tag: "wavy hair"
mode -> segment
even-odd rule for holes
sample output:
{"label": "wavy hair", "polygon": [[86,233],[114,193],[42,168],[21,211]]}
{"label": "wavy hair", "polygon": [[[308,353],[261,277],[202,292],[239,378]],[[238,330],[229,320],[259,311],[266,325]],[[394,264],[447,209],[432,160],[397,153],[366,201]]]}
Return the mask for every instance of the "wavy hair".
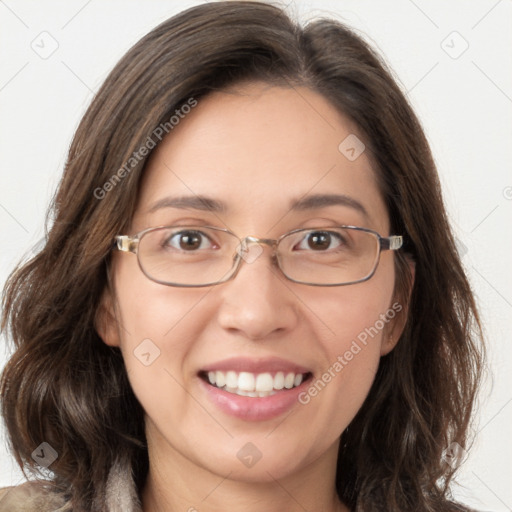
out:
{"label": "wavy hair", "polygon": [[[473,294],[461,264],[447,218],[434,162],[420,123],[383,60],[360,36],[337,20],[320,18],[301,26],[282,9],[264,2],[222,1],[190,8],[165,21],[135,44],[112,70],[81,120],[70,147],[64,172],[46,218],[47,244],[31,259],[17,265],[4,288],[2,330],[9,332],[14,350],[0,378],[1,408],[13,454],[22,469],[39,474],[31,453],[44,440],[59,452],[48,477],[72,501],[74,511],[105,510],[100,498],[104,493],[110,468],[116,463],[131,470],[139,493],[143,487],[149,467],[142,409],[129,384],[121,353],[101,340],[95,328],[101,296],[109,282],[108,275],[113,237],[129,228],[149,150],[103,198],[98,192],[134,154],[191,96],[200,102],[207,93],[250,80],[286,87],[305,86],[319,93],[358,125],[375,168],[391,222],[391,231],[405,236],[406,244],[396,257],[396,292],[408,303],[405,329],[395,349],[383,357],[373,385],[361,409],[341,437],[336,484],[340,499],[354,511],[430,511],[461,510],[451,501],[449,487],[455,468],[443,461],[443,450],[456,441],[462,448],[468,445],[472,411],[483,365],[482,332]],[[413,286],[407,260],[415,261],[415,277]]]}

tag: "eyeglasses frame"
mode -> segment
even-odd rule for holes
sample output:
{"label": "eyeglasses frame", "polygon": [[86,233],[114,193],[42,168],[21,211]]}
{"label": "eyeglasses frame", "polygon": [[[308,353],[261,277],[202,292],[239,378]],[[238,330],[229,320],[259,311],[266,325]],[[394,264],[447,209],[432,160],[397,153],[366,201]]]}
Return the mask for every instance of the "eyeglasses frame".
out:
{"label": "eyeglasses frame", "polygon": [[[250,244],[267,245],[273,249],[272,257],[276,262],[279,269],[286,279],[295,283],[321,287],[343,286],[365,282],[373,277],[380,261],[380,255],[383,250],[399,250],[403,244],[403,235],[392,235],[388,237],[383,237],[377,232],[371,229],[348,225],[326,227],[298,228],[282,235],[277,239],[260,238],[252,236],[247,236],[241,239],[234,233],[228,229],[211,226],[160,226],[147,228],[133,235],[118,235],[114,237],[113,249],[136,254],[139,267],[145,276],[152,281],[167,286],[194,288],[218,285],[227,282],[235,277],[240,269],[243,258],[242,254],[247,251]],[[235,237],[240,243],[230,273],[227,278],[213,283],[188,285],[184,284],[170,283],[150,277],[142,267],[137,249],[140,241],[145,234],[161,229],[176,228],[186,227],[192,229],[206,228],[224,232]],[[379,243],[379,252],[373,269],[369,275],[359,280],[336,284],[326,284],[310,283],[293,279],[286,275],[281,267],[277,251],[278,246],[282,239],[288,236],[301,231],[326,231],[338,228],[354,230],[369,233],[376,237]]]}

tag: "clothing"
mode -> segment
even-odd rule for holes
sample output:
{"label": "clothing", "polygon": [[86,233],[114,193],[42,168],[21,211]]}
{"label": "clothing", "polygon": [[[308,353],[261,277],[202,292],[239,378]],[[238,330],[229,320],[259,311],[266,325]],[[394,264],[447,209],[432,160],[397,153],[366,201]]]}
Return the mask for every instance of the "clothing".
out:
{"label": "clothing", "polygon": [[[8,487],[0,489],[0,512],[72,512],[72,506],[70,502],[62,497],[50,492],[43,481],[30,481],[17,486]],[[111,512],[143,512],[131,472],[114,464],[109,473],[105,497],[106,511]]]}
{"label": "clothing", "polygon": [[[0,512],[72,512],[72,505],[64,499],[49,492],[45,487],[44,482],[31,481],[17,486],[0,488]],[[130,471],[122,470],[114,466],[109,474],[105,499],[108,512],[143,512]],[[475,510],[463,507],[455,506],[454,510],[469,512],[478,512]]]}
{"label": "clothing", "polygon": [[2,488],[0,490],[0,512],[48,512],[72,510],[68,508],[64,508],[65,502],[61,499],[51,495],[37,482],[27,482],[17,486]]}

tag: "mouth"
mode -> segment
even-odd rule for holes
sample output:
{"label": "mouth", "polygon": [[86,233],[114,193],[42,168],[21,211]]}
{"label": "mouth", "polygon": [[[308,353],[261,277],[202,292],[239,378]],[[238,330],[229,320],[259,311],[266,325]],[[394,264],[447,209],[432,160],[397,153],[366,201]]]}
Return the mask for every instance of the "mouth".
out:
{"label": "mouth", "polygon": [[238,371],[230,370],[226,371],[216,370],[200,371],[198,376],[209,385],[231,394],[247,397],[256,398],[263,398],[275,395],[279,393],[285,393],[299,386],[312,378],[312,372],[271,371],[256,373],[244,371]]}

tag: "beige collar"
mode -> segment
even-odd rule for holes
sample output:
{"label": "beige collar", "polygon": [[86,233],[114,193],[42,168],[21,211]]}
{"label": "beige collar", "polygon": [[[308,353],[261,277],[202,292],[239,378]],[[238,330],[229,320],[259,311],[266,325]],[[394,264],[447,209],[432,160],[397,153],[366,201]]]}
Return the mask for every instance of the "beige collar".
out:
{"label": "beige collar", "polygon": [[[0,512],[72,512],[72,504],[62,497],[49,492],[48,487],[43,481],[30,481],[17,486],[9,487],[0,489]],[[106,505],[105,512],[143,512],[130,468],[125,469],[120,464],[116,464],[110,469],[105,496],[97,499]]]}

